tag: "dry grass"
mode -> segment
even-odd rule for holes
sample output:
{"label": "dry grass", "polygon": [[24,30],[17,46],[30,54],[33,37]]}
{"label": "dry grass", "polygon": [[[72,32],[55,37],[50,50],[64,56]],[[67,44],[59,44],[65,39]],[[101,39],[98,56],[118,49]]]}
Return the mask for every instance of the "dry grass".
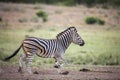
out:
{"label": "dry grass", "polygon": [[[73,25],[78,26],[87,26],[85,22],[85,18],[89,16],[94,16],[102,19],[105,20],[107,26],[118,26],[120,25],[119,21],[120,23],[120,18],[118,12],[119,14],[119,10],[111,8],[107,9],[99,8],[100,7],[95,7],[89,8],[82,5],[73,7],[54,6],[50,5],[37,4],[33,5],[29,4],[25,5],[27,4],[21,4],[5,3],[0,3],[0,15],[2,18],[4,23],[7,23],[12,26],[10,27],[16,28],[16,24],[18,29],[18,27],[22,27],[27,26],[25,27],[35,26],[39,24],[42,24],[40,25],[48,27],[53,26],[69,26]],[[43,10],[47,12],[48,16],[48,21],[44,23],[43,24],[42,19],[38,19],[37,22],[32,21],[30,20],[34,17],[37,17],[36,14],[39,10]],[[26,19],[27,21],[23,23],[22,24],[19,20],[21,19]]]}

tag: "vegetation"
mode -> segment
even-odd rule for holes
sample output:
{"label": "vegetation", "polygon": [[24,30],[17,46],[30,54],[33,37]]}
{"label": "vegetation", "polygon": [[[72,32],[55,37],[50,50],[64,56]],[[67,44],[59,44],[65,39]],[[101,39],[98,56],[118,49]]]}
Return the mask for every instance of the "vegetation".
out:
{"label": "vegetation", "polygon": [[95,24],[97,21],[98,20],[94,17],[87,17],[85,21],[87,24]]}
{"label": "vegetation", "polygon": [[43,22],[46,22],[47,20],[48,15],[45,11],[41,11],[41,10],[36,13],[37,16],[42,18]]}
{"label": "vegetation", "polygon": [[22,18],[18,20],[19,22],[23,23],[28,21],[27,18]]}
{"label": "vegetation", "polygon": [[[120,53],[119,55],[120,49],[120,43],[119,38],[120,40],[120,36],[117,36],[118,33],[120,33],[120,31],[113,30],[109,31],[102,29],[102,30],[98,28],[94,27],[92,28],[96,29],[94,31],[89,29],[90,28],[86,27],[85,28],[85,31],[79,28],[77,28],[80,35],[85,41],[85,46],[81,47],[74,44],[71,44],[70,46],[65,53],[65,59],[67,60],[68,64],[73,64],[80,65],[84,64],[105,65],[120,65]],[[8,56],[14,52],[18,47],[21,43],[23,39],[24,39],[26,35],[34,36],[44,38],[55,38],[56,35],[64,29],[62,28],[57,29],[57,27],[52,27],[54,28],[49,27],[47,28],[34,29],[34,30],[30,28],[31,29],[18,30],[20,29],[8,30],[0,30],[0,45],[0,55],[1,53],[0,59],[2,59]],[[49,59],[43,58],[42,58],[35,56],[35,58],[32,65],[36,66],[40,66],[47,65],[52,66],[54,66],[49,64],[54,64],[54,59],[48,58]],[[14,64],[18,63],[18,56],[23,53],[22,50],[21,50],[18,55],[13,58],[10,63]],[[4,62],[0,61],[1,64]],[[84,32],[86,31],[87,29],[87,32]]]}
{"label": "vegetation", "polygon": [[1,23],[2,19],[0,16],[0,21]]}
{"label": "vegetation", "polygon": [[35,23],[39,22],[38,17],[34,16],[36,17],[32,17],[31,20],[31,22],[35,22]]}
{"label": "vegetation", "polygon": [[86,23],[89,24],[93,24],[97,23],[101,25],[104,25],[105,23],[105,21],[95,17],[91,16],[89,18],[88,16],[85,20]]}
{"label": "vegetation", "polygon": [[39,3],[52,4],[60,4],[64,5],[71,6],[78,4],[85,4],[90,6],[91,5],[100,4],[107,5],[120,6],[120,0],[110,0],[112,1],[106,0],[0,0],[3,2],[9,2],[22,3]]}
{"label": "vegetation", "polygon": [[[72,64],[76,66],[76,65],[80,65],[84,64],[89,65],[89,64],[96,65],[120,65],[120,53],[119,55],[120,49],[120,35],[119,37],[120,29],[119,24],[118,24],[115,26],[111,24],[106,25],[103,24],[105,24],[105,21],[99,18],[98,18],[91,16],[90,17],[88,16],[85,21],[86,21],[87,24],[99,24],[105,26],[99,27],[99,25],[93,25],[89,27],[89,25],[84,24],[80,27],[77,27],[78,32],[80,35],[85,41],[85,46],[81,47],[74,44],[71,44],[70,46],[65,53],[65,58],[70,65]],[[53,25],[55,26],[51,27],[51,23],[49,23],[48,21],[47,26],[43,24],[45,23],[39,22],[39,17],[43,19],[43,21],[47,21],[48,15],[45,11],[40,11],[44,9],[44,7],[36,5],[38,6],[37,9],[33,9],[34,5],[33,7],[32,5],[29,10],[32,11],[32,8],[34,11],[31,16],[26,16],[29,12],[24,15],[24,16],[15,16],[15,20],[18,20],[19,22],[15,21],[11,20],[11,17],[5,15],[0,17],[2,19],[6,18],[0,22],[0,66],[3,65],[7,65],[18,64],[18,56],[24,52],[21,50],[18,55],[11,59],[9,63],[3,62],[2,59],[3,59],[11,54],[19,47],[21,43],[25,38],[25,36],[33,36],[37,37],[50,39],[55,37],[59,32],[60,32],[67,28],[63,26],[58,27],[59,25]],[[33,62],[33,65],[38,66],[43,66],[48,65],[50,68],[50,65],[53,67],[53,65],[50,64],[53,64],[54,63],[54,59],[50,59],[42,58],[35,56],[35,58]],[[108,10],[105,10],[105,14],[108,18],[106,19],[110,19],[113,18],[110,22],[115,21],[113,20],[118,21],[114,19],[115,18],[119,18],[120,12],[116,13],[119,14],[116,16],[110,15],[114,17],[110,17],[108,16],[111,11],[111,8],[108,13],[107,15],[106,11]],[[62,14],[64,14],[64,10],[68,9],[67,8],[62,10],[56,8],[55,11],[53,9],[53,15],[56,14],[59,16]],[[3,10],[0,10],[5,12],[7,11],[13,15],[12,12],[13,9],[8,6],[6,10],[3,5]],[[23,11],[27,11],[28,7],[25,9],[21,8],[21,11],[16,7],[19,11],[19,12]],[[67,11],[67,14],[65,12],[65,16],[68,15],[70,16],[73,14],[69,14]],[[71,11],[70,13],[74,12],[71,9],[74,9],[72,8],[69,10]],[[67,22],[66,21],[67,24],[72,25],[75,23],[71,24],[70,24]],[[104,15],[104,12],[99,13]],[[83,17],[81,21],[83,22],[83,20],[84,22]],[[17,14],[19,14],[18,12],[14,12]],[[75,16],[76,18],[79,17],[80,16]],[[40,9],[37,13],[35,12]],[[62,21],[64,22],[64,20],[59,20]],[[62,24],[63,25],[60,21],[60,25]],[[49,9],[45,9],[47,11]],[[80,25],[78,24],[76,23],[76,25]],[[96,14],[95,12],[93,15]],[[81,1],[83,1],[82,0],[78,0]],[[89,8],[85,9],[88,10],[88,9]],[[23,15],[25,13],[21,14]],[[80,23],[82,23],[81,22],[77,22]],[[28,24],[28,25],[25,24],[29,23]],[[74,20],[77,21],[76,19]],[[107,20],[106,21],[108,24]],[[43,0],[45,1],[47,0]],[[53,1],[55,0],[51,0]],[[8,22],[7,20],[8,18]],[[9,20],[10,18],[10,22]]]}
{"label": "vegetation", "polygon": [[98,19],[98,24],[103,25],[105,24],[105,21],[100,19]]}

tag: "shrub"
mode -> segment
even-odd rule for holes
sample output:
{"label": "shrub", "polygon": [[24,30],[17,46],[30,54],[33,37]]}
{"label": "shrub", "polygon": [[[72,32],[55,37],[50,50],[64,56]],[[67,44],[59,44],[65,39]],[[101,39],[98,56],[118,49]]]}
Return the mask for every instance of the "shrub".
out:
{"label": "shrub", "polygon": [[95,24],[96,23],[100,25],[104,25],[105,23],[105,21],[100,19],[96,17],[94,17],[90,16],[92,17],[87,17],[85,20],[86,23],[89,24]]}
{"label": "shrub", "polygon": [[120,6],[120,0],[112,0],[111,3],[112,4],[115,6]]}
{"label": "shrub", "polygon": [[98,24],[103,25],[105,24],[105,21],[100,19],[98,19]]}
{"label": "shrub", "polygon": [[95,0],[84,0],[83,2],[89,6],[92,6],[90,5],[94,4]]}
{"label": "shrub", "polygon": [[0,16],[0,21],[1,23],[2,19]]}
{"label": "shrub", "polygon": [[37,16],[42,18],[43,22],[46,22],[48,17],[48,14],[46,12],[42,11],[38,11],[36,14]]}
{"label": "shrub", "polygon": [[54,5],[60,4],[58,3],[69,6],[73,5],[71,6],[78,4],[82,4],[83,3],[88,5],[89,6],[97,4],[105,4],[105,5],[109,4],[111,7],[111,5],[116,6],[120,6],[120,0],[0,0],[2,2],[9,2],[22,3],[39,3],[52,4],[56,4]]}
{"label": "shrub", "polygon": [[75,0],[65,0],[61,3],[63,3],[63,5],[69,6],[73,6],[77,4],[77,1]]}
{"label": "shrub", "polygon": [[95,24],[97,22],[97,18],[93,17],[87,17],[85,21],[87,24]]}

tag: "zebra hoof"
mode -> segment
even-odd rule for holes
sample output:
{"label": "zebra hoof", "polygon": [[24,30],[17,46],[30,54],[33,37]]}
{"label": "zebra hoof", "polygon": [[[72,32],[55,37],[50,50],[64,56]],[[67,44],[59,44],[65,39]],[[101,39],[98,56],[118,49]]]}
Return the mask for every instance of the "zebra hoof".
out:
{"label": "zebra hoof", "polygon": [[18,72],[23,73],[22,68],[23,67],[19,67]]}
{"label": "zebra hoof", "polygon": [[54,65],[54,68],[60,68],[60,65]]}

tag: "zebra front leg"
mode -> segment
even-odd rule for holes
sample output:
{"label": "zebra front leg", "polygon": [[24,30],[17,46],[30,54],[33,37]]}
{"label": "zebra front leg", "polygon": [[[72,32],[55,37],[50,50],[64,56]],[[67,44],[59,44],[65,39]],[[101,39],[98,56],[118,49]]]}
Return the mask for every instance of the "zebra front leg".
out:
{"label": "zebra front leg", "polygon": [[[62,68],[64,64],[65,66],[67,63],[67,61],[62,57],[60,57],[60,58],[62,62],[60,66]],[[67,71],[63,71],[65,72],[61,72],[61,74],[66,75],[70,72]]]}
{"label": "zebra front leg", "polygon": [[54,67],[57,68],[58,73],[61,73],[60,63],[59,62],[59,58],[53,58],[55,59],[55,63]]}
{"label": "zebra front leg", "polygon": [[59,68],[60,66],[58,59],[59,58],[54,57],[55,61],[54,69],[55,68]]}
{"label": "zebra front leg", "polygon": [[62,62],[63,63],[59,66],[64,67],[62,66],[67,65],[67,61],[62,57],[60,57],[60,58]]}
{"label": "zebra front leg", "polygon": [[[62,72],[63,65],[67,64],[68,63],[64,60],[60,60],[55,63],[57,64],[56,67],[59,74],[65,74],[65,75],[69,73],[68,71],[64,72]],[[62,62],[61,63],[61,61],[62,61]]]}
{"label": "zebra front leg", "polygon": [[23,71],[22,72],[23,68],[23,59],[25,58],[25,54],[21,54],[19,57],[19,67],[18,72],[22,73]]}
{"label": "zebra front leg", "polygon": [[34,57],[34,55],[27,55],[26,60],[26,67],[29,74],[33,74],[32,70],[31,69],[31,63]]}
{"label": "zebra front leg", "polygon": [[59,61],[56,62],[54,67],[57,68],[57,71],[60,75],[61,71],[61,67],[59,63]]}
{"label": "zebra front leg", "polygon": [[60,65],[58,61],[56,61],[54,67],[56,68],[60,68]]}

